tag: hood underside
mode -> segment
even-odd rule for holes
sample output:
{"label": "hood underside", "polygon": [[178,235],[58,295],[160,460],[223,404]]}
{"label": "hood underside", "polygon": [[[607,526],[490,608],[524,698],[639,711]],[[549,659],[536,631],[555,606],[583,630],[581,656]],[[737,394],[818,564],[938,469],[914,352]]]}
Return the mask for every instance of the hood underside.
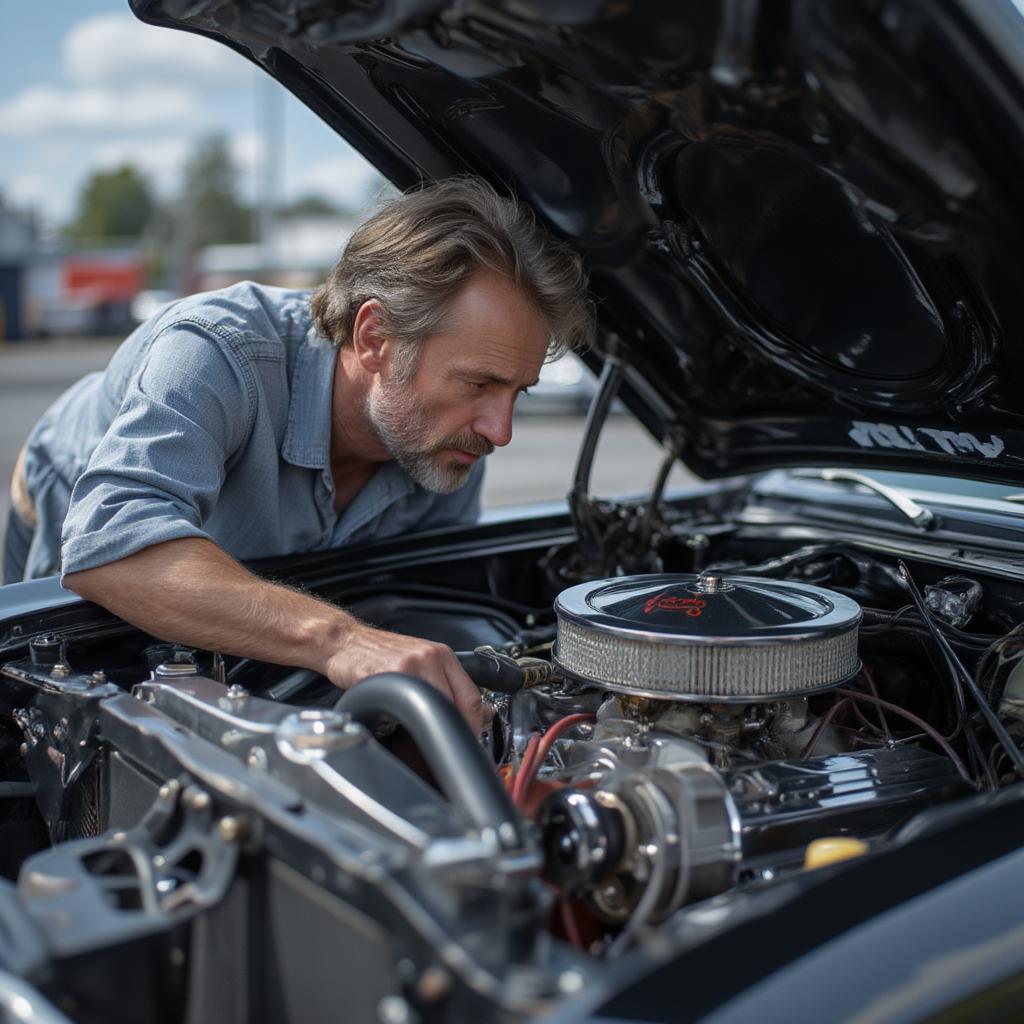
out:
{"label": "hood underside", "polygon": [[1024,63],[1024,19],[1010,0],[769,0],[693,0],[689,3],[547,0],[439,3],[426,0],[131,0],[139,18],[216,37],[264,66],[400,186],[470,171],[512,190],[584,255],[603,328],[594,363],[614,336],[629,362],[624,400],[656,435],[680,438],[685,463],[705,477],[789,464],[876,466],[1024,483],[1024,95],[1018,75]]}

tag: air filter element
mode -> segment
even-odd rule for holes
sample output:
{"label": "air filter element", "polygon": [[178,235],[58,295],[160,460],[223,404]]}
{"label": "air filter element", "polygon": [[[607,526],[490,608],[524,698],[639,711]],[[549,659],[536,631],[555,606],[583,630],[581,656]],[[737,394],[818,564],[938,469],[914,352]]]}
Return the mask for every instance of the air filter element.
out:
{"label": "air filter element", "polygon": [[754,702],[799,697],[840,684],[858,673],[857,632],[862,612],[855,601],[825,589],[800,583],[738,576],[669,574],[625,577],[586,583],[562,591],[555,603],[558,625],[555,661],[566,675],[610,690],[663,699],[711,702]]}

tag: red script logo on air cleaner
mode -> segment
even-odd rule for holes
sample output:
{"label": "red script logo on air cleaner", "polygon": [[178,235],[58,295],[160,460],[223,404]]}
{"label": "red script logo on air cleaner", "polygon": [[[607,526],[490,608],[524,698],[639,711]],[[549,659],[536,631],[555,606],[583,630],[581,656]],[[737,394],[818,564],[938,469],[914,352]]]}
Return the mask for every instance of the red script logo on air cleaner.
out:
{"label": "red script logo on air cleaner", "polygon": [[644,615],[650,615],[656,609],[676,611],[692,617],[700,617],[707,602],[697,597],[681,597],[663,592],[648,599],[644,607]]}

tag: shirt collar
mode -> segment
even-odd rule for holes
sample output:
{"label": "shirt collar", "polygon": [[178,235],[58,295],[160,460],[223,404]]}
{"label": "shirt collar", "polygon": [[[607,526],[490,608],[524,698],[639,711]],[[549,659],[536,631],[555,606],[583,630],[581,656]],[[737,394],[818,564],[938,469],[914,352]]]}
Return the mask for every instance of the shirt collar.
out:
{"label": "shirt collar", "polygon": [[284,459],[293,465],[313,469],[325,469],[329,464],[332,417],[332,393],[338,353],[337,347],[319,335],[314,326],[310,327],[298,352],[291,382],[288,420],[281,452]]}
{"label": "shirt collar", "polygon": [[417,488],[411,477],[392,460],[381,464],[343,513],[336,523],[332,540],[334,545],[340,545],[367,523],[383,514],[388,508],[412,494]]}

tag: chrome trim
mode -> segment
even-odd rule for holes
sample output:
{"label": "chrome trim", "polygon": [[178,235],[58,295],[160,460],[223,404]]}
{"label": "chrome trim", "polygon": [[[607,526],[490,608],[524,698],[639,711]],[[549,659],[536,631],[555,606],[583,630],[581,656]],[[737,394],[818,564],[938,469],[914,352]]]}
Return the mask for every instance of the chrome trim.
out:
{"label": "chrome trim", "polygon": [[932,529],[936,524],[935,516],[929,509],[925,508],[900,490],[881,483],[866,475],[852,470],[831,468],[824,468],[819,470],[794,471],[794,475],[800,478],[817,479],[827,482],[846,482],[860,485],[884,498],[916,526],[923,530]]}
{"label": "chrome trim", "polygon": [[18,1024],[72,1024],[71,1020],[61,1012],[34,987],[24,980],[4,970],[0,970],[0,1015],[5,1021],[18,1022]]}
{"label": "chrome trim", "polygon": [[760,645],[767,643],[802,642],[842,633],[859,624],[862,616],[860,606],[851,598],[810,584],[756,577],[730,576],[721,578],[729,587],[716,592],[735,592],[738,586],[745,584],[813,597],[830,606],[830,610],[817,617],[793,626],[754,627],[746,635],[679,633],[649,629],[618,622],[606,613],[592,607],[586,600],[604,585],[626,588],[630,583],[671,586],[686,583],[696,588],[700,577],[688,573],[627,576],[578,584],[561,592],[556,599],[554,608],[558,617],[603,634],[647,642],[687,645],[697,644]]}
{"label": "chrome trim", "polygon": [[811,688],[746,695],[713,694],[670,690],[650,690],[578,675],[558,664],[563,675],[573,681],[623,694],[679,703],[689,703],[701,705],[732,704],[740,705],[799,699],[820,694],[841,686],[857,676],[861,670],[861,664],[858,659],[856,670],[841,679]]}
{"label": "chrome trim", "polygon": [[570,615],[559,616],[566,621],[604,636],[610,636],[647,643],[657,643],[687,647],[695,646],[760,647],[770,645],[808,642],[841,635],[860,623],[862,617],[859,611],[857,617],[842,627],[837,626],[818,631],[770,636],[741,637],[737,636],[690,636],[679,634],[657,633],[595,623],[583,617]]}
{"label": "chrome trim", "polygon": [[[658,699],[702,703],[745,704],[797,698],[828,690],[851,679],[859,670],[857,635],[863,612],[853,599],[809,584],[740,576],[719,578],[740,601],[715,610],[718,633],[701,632],[702,621],[680,617],[678,632],[662,618],[656,630],[635,622],[651,597],[658,597],[663,589],[672,597],[697,592],[699,577],[688,574],[658,574],[594,581],[569,588],[557,598],[558,635],[552,654],[554,663],[569,678],[615,692]],[[603,610],[603,606],[625,607],[624,616]],[[744,619],[769,622],[744,629]],[[757,602],[762,594],[766,603],[763,616]]]}

